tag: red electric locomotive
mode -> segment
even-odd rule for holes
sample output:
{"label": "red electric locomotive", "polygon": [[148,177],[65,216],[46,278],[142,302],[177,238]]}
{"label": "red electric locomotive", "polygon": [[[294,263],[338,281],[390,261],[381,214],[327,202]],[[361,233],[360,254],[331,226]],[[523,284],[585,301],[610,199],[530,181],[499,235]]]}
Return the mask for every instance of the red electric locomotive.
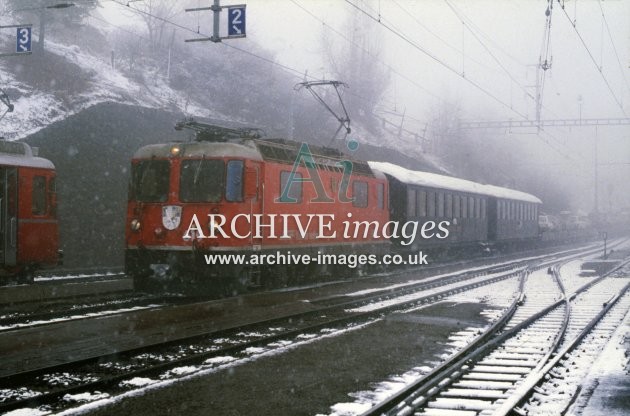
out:
{"label": "red electric locomotive", "polygon": [[133,277],[137,288],[181,282],[187,287],[205,286],[225,294],[241,290],[250,285],[279,286],[294,278],[306,279],[309,273],[325,274],[348,270],[347,266],[327,266],[315,256],[346,254],[365,255],[383,253],[388,250],[389,240],[370,231],[349,229],[349,225],[374,221],[383,224],[388,221],[388,185],[384,174],[373,171],[365,161],[351,160],[336,150],[312,146],[281,139],[261,139],[256,130],[222,128],[189,121],[177,125],[197,130],[197,140],[193,142],[149,145],[141,148],[133,155],[126,229],[125,271]]}
{"label": "red electric locomotive", "polygon": [[62,257],[59,245],[56,192],[56,174],[54,165],[49,160],[35,156],[31,147],[25,143],[0,141],[0,274],[4,277],[17,277],[21,280],[29,282],[33,280],[33,271],[42,268],[55,267]]}

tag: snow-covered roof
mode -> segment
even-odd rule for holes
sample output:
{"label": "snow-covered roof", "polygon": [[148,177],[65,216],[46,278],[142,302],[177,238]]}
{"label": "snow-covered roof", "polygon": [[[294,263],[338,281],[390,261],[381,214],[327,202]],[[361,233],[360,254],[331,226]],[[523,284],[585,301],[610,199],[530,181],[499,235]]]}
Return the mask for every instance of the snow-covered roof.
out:
{"label": "snow-covered roof", "polygon": [[43,158],[34,156],[32,148],[28,144],[21,142],[16,142],[0,141],[0,166],[18,166],[39,168],[48,169],[54,169],[54,166],[52,162]]}
{"label": "snow-covered roof", "polygon": [[380,171],[393,177],[403,183],[462,192],[485,195],[500,198],[541,204],[543,202],[539,198],[527,193],[506,188],[490,185],[485,185],[463,179],[431,173],[419,171],[414,171],[386,162],[376,162],[370,161],[369,164],[372,169]]}

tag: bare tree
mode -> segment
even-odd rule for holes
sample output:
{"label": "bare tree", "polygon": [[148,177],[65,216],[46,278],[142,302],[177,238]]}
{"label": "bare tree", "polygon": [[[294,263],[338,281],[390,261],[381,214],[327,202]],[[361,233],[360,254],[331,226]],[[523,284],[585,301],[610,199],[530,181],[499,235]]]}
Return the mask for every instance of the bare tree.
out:
{"label": "bare tree", "polygon": [[390,75],[389,69],[380,61],[384,58],[384,49],[378,33],[378,27],[364,16],[354,12],[350,12],[346,19],[345,27],[349,29],[345,41],[341,42],[325,28],[323,34],[323,50],[335,79],[347,83],[351,87],[345,97],[351,116],[360,118],[370,126],[374,126],[376,120],[373,116],[375,108],[383,97],[389,85]]}
{"label": "bare tree", "polygon": [[149,48],[151,53],[155,53],[161,48],[165,46],[171,39],[171,31],[166,31],[170,22],[183,11],[184,6],[183,2],[175,2],[171,0],[146,0],[134,4],[134,8],[138,10],[138,14],[144,22],[147,29],[149,41]]}

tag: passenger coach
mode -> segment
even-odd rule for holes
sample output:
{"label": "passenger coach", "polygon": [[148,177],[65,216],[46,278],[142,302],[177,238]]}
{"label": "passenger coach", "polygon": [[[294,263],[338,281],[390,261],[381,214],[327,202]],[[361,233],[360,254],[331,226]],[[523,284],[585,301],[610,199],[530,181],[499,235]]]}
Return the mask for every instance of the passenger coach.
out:
{"label": "passenger coach", "polygon": [[436,222],[449,221],[449,235],[445,238],[417,239],[411,247],[420,248],[440,248],[441,253],[447,249],[454,249],[483,244],[503,245],[537,239],[539,235],[538,224],[538,211],[542,202],[535,196],[522,192],[490,185],[485,185],[462,179],[425,172],[409,170],[390,163],[376,162],[368,162],[372,168],[385,174],[389,181],[391,218],[395,221],[417,221],[421,222],[432,221]]}

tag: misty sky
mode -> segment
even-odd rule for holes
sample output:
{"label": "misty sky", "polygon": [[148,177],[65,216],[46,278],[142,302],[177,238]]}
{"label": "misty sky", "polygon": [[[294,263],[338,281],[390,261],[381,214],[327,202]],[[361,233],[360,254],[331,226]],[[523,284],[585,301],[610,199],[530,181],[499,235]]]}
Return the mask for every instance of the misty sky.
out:
{"label": "misty sky", "polygon": [[[459,107],[464,120],[513,120],[535,119],[537,63],[546,58],[552,66],[544,73],[541,119],[627,118],[630,113],[630,0],[586,0],[553,2],[550,35],[546,38],[548,1],[542,0],[371,0],[247,0],[247,39],[226,40],[246,49],[252,41],[274,51],[278,62],[311,77],[331,79],[331,71],[325,57],[322,39],[326,36],[335,43],[343,44],[352,39],[379,53],[378,65],[387,65],[390,72],[389,89],[379,109],[395,119],[405,112],[406,128],[416,131],[431,123],[436,108]],[[600,209],[609,206],[630,206],[630,125],[610,127],[546,128],[540,133],[536,129],[492,130],[474,131],[469,134],[497,135],[524,145],[531,156],[524,159],[534,169],[543,169],[549,176],[578,189],[574,196],[575,208],[590,210],[593,206],[595,135],[598,139]],[[182,13],[190,26],[198,25],[202,33],[211,33],[211,12]],[[122,19],[119,6],[105,2],[101,13],[109,19]],[[348,15],[359,16],[360,33],[351,33]],[[192,1],[187,7],[208,6],[210,1]],[[352,90],[352,80],[341,80],[348,83]],[[199,47],[222,47],[205,44]]]}

